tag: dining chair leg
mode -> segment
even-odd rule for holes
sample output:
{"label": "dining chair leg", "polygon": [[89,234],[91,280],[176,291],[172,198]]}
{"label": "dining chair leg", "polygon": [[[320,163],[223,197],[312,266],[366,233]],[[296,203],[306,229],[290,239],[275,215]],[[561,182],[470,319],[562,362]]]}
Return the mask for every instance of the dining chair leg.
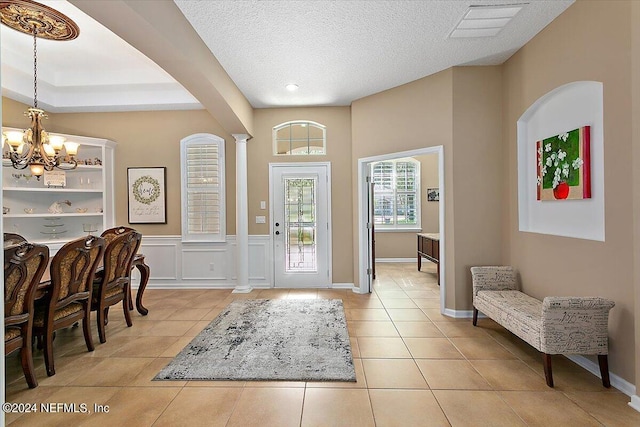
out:
{"label": "dining chair leg", "polygon": [[55,370],[53,352],[53,334],[52,325],[48,325],[46,332],[45,330],[44,343],[44,356],[47,375],[51,376],[55,375]]}
{"label": "dining chair leg", "polygon": [[92,339],[91,329],[90,322],[90,301],[84,305],[85,315],[83,321],[83,330],[85,341],[87,348],[90,352],[94,350],[94,345]]}
{"label": "dining chair leg", "polygon": [[23,345],[21,349],[21,362],[24,374],[29,388],[34,388],[38,386],[38,383],[35,375],[35,371],[33,362],[32,345],[32,338],[31,329],[30,325],[25,324],[26,332],[24,335]]}
{"label": "dining chair leg", "polygon": [[125,288],[125,294],[124,299],[122,302],[125,319],[128,327],[132,327],[132,320],[130,312],[130,296]]}
{"label": "dining chair leg", "polygon": [[97,314],[97,325],[98,329],[99,339],[101,343],[106,343],[106,333],[105,328],[106,320],[106,316],[108,312],[108,308],[103,309],[99,307],[96,312]]}
{"label": "dining chair leg", "polygon": [[129,305],[129,309],[131,312],[134,308],[133,306],[133,302],[131,285],[130,282],[127,286],[128,300],[129,300],[128,305]]}

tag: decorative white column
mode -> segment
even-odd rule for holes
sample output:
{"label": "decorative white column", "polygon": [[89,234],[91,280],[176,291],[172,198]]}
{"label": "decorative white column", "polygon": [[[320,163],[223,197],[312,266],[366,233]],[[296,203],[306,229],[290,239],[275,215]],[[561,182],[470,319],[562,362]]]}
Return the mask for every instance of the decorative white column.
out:
{"label": "decorative white column", "polygon": [[247,172],[247,154],[246,145],[250,135],[244,134],[233,134],[236,144],[236,286],[232,293],[249,293],[252,289],[249,285],[249,265],[248,258],[249,254],[248,237],[248,195]]}

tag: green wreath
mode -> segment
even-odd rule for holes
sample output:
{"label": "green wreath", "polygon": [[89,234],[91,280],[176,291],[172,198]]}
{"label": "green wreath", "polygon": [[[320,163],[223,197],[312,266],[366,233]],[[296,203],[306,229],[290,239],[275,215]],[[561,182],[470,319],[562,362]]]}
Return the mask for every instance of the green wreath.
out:
{"label": "green wreath", "polygon": [[[150,176],[146,175],[139,178],[135,181],[132,188],[133,194],[136,200],[140,203],[144,204],[149,205],[159,198],[160,192],[160,186],[158,181]],[[153,191],[149,195],[148,197],[140,193],[140,188],[144,183],[148,183],[153,187]]]}

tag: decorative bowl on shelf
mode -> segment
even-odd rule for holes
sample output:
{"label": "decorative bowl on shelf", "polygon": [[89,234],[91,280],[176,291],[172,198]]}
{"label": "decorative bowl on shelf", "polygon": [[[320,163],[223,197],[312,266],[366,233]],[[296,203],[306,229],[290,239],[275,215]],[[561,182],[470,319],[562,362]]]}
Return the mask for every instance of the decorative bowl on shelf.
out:
{"label": "decorative bowl on shelf", "polygon": [[24,212],[27,214],[32,214],[34,212],[34,208],[24,208]]}
{"label": "decorative bowl on shelf", "polygon": [[3,214],[8,214],[10,212],[10,208],[8,207],[3,207]]}
{"label": "decorative bowl on shelf", "polygon": [[76,208],[76,212],[79,213],[86,213],[88,210],[88,208]]}

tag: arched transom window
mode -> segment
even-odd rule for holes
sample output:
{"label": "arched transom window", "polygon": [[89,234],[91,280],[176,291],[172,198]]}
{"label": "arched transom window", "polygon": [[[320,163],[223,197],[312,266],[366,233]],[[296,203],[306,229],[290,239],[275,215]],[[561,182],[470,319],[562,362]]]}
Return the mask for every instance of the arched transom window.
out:
{"label": "arched transom window", "polygon": [[299,120],[283,123],[273,128],[273,143],[275,155],[322,155],[326,154],[326,126],[315,122]]}

